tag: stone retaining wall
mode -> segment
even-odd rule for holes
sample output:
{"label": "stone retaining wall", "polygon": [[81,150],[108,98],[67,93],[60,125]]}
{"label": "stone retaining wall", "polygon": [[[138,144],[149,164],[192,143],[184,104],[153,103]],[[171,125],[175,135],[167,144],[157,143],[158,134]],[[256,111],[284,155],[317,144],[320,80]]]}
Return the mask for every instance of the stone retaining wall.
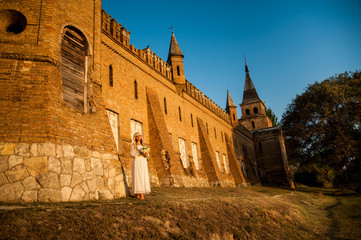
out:
{"label": "stone retaining wall", "polygon": [[126,195],[126,188],[123,177],[121,164],[117,155],[108,153],[101,153],[96,151],[92,151],[85,147],[73,146],[65,144],[43,143],[12,143],[0,142],[0,201],[8,202],[21,200],[25,202],[32,202],[36,201],[43,202],[78,201],[102,199],[108,200],[118,198]]}

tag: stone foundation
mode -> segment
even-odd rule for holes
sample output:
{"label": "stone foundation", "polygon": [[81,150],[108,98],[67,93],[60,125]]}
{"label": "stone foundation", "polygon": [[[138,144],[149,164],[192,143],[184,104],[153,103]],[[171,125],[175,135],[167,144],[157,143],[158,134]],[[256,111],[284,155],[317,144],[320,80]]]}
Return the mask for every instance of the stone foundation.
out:
{"label": "stone foundation", "polygon": [[81,201],[102,199],[109,200],[125,196],[126,194],[126,188],[123,177],[121,164],[117,155],[108,153],[100,153],[96,151],[92,151],[85,147],[73,146],[65,144],[43,143],[10,143],[2,142],[0,145],[0,201],[9,202],[15,201],[34,202],[38,201],[42,202]]}

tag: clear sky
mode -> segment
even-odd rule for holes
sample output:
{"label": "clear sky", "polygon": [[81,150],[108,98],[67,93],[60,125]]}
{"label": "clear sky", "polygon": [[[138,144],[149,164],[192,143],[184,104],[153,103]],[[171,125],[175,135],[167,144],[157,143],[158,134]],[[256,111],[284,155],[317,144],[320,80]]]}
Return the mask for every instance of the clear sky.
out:
{"label": "clear sky", "polygon": [[252,80],[260,97],[276,114],[280,120],[287,106],[297,94],[301,94],[308,85],[346,71],[361,70],[361,0],[272,0],[242,1],[213,0],[153,1],[133,1],[103,0],[103,9],[131,32],[130,43],[140,50],[148,46],[166,62],[170,43],[171,32],[168,28],[172,26],[177,40],[184,55],[185,77],[221,107],[225,109],[227,88],[238,109],[238,117],[241,118],[239,105],[242,101],[245,76],[244,67],[244,57],[246,57]]}

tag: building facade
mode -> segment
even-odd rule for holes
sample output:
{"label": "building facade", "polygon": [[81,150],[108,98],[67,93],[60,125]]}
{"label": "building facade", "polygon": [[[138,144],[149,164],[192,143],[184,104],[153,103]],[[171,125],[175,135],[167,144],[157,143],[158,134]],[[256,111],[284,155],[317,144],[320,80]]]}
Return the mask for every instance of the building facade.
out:
{"label": "building facade", "polygon": [[150,146],[151,154],[148,163],[152,186],[180,186],[191,187],[265,185],[292,185],[289,175],[286,152],[281,131],[277,128],[272,128],[266,115],[264,104],[257,94],[247,68],[244,95],[241,107],[243,116],[238,120],[236,106],[228,92],[226,110],[222,109],[185,78],[182,52],[173,32],[172,33],[168,59],[164,61],[148,48],[136,49],[130,42],[130,32],[102,9],[100,0],[91,2],[84,0],[61,1],[19,0],[8,0],[0,2],[0,195],[0,201],[84,201],[94,199],[115,199],[129,194],[132,159],[129,154],[133,133],[143,132],[145,144]]}

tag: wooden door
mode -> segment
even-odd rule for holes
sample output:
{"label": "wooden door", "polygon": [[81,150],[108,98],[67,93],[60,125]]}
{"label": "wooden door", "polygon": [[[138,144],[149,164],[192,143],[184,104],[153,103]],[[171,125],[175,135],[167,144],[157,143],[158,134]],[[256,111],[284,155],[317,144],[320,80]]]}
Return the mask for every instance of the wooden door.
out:
{"label": "wooden door", "polygon": [[71,106],[80,111],[84,111],[85,88],[86,66],[86,43],[85,39],[81,34],[74,30],[67,28],[62,40],[61,49],[61,71],[63,83],[63,99],[65,103],[69,106]]}

